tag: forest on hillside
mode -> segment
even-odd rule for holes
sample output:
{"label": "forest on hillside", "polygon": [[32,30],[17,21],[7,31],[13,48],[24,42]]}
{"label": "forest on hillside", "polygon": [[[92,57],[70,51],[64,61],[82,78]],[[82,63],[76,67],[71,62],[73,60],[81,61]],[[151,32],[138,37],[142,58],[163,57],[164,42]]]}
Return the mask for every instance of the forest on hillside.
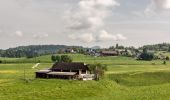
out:
{"label": "forest on hillside", "polygon": [[52,54],[56,53],[62,50],[64,50],[68,48],[83,48],[79,46],[74,46],[58,45],[31,45],[29,46],[20,46],[15,48],[11,48],[4,50],[1,49],[0,52],[0,57],[6,57],[17,58],[24,57],[31,58],[35,56],[39,56],[43,55]]}

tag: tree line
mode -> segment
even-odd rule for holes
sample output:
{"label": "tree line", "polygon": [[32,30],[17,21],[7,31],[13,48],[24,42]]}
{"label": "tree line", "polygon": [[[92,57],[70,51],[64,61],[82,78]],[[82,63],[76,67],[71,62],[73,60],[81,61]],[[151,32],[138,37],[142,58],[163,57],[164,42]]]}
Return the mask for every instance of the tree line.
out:
{"label": "tree line", "polygon": [[159,51],[166,51],[170,52],[170,44],[168,43],[161,43],[163,44],[158,44],[150,45],[146,45],[139,48],[140,49],[144,49],[144,48],[148,50]]}
{"label": "tree line", "polygon": [[68,62],[68,63],[72,62],[72,58],[70,56],[66,55],[52,55],[51,58],[52,62],[56,63],[57,62]]}

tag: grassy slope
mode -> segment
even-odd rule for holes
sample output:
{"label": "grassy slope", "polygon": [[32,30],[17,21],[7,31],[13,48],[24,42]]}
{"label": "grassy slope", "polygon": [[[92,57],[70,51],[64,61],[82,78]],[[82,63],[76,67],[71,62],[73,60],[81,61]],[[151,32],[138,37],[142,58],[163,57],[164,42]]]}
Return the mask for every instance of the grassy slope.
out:
{"label": "grassy slope", "polygon": [[[34,79],[34,72],[38,69],[34,69],[30,68],[35,64],[33,63],[7,64],[0,64],[0,96],[1,100],[6,100],[8,97],[8,100],[26,100],[24,99],[32,100],[34,99],[39,100],[46,99],[44,100],[65,99],[69,99],[76,100],[74,99],[87,100],[111,100],[115,99],[120,100],[146,100],[161,99],[159,100],[166,99],[170,99],[170,80],[169,75],[170,77],[170,72],[169,61],[167,65],[161,65],[162,61],[155,61],[150,62],[144,61],[137,61],[131,58],[121,57],[108,57],[94,58],[89,56],[79,55],[69,55],[73,57],[74,61],[78,62],[80,61],[88,63],[100,62],[109,66],[107,73],[106,71],[105,79],[98,81],[70,81],[66,80],[48,79]],[[37,58],[42,62],[38,68],[41,69],[46,68],[51,66],[52,64],[46,62],[50,62],[50,56],[44,56]],[[17,62],[24,61],[29,62],[35,59],[27,59],[23,58],[21,59],[10,59],[10,62]],[[23,79],[23,72],[24,67],[26,70],[26,78],[30,80],[26,83]],[[151,64],[154,62],[156,65]],[[8,61],[8,57],[6,60]]]}

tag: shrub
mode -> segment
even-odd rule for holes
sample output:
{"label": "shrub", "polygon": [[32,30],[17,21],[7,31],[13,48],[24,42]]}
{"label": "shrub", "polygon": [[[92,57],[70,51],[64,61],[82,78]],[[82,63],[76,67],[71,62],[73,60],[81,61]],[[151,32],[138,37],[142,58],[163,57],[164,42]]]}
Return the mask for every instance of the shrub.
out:
{"label": "shrub", "polygon": [[166,65],[166,61],[163,61],[163,64]]}

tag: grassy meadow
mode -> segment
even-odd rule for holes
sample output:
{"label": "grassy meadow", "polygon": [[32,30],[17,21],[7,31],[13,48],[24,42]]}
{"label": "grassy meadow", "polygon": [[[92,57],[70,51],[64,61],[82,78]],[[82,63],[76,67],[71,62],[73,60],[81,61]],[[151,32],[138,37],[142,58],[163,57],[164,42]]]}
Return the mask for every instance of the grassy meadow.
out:
{"label": "grassy meadow", "polygon": [[[40,69],[48,68],[52,66],[51,57],[50,55],[33,58],[29,59],[25,58],[15,59],[17,58],[0,58],[2,60],[6,62],[6,64],[0,64],[0,100],[170,100],[170,62],[167,62],[167,66],[162,64],[163,61],[155,60],[157,61],[138,61],[132,58],[124,57],[94,57],[77,54],[70,54],[75,62],[84,62],[89,64],[92,63],[100,63],[108,65],[108,71],[105,72],[104,78],[99,81],[81,81],[69,80],[47,79],[35,79],[35,74],[34,72]],[[41,63],[38,68],[32,70],[32,66],[37,62]],[[24,68],[25,70],[25,74],[26,82],[24,79]]]}

